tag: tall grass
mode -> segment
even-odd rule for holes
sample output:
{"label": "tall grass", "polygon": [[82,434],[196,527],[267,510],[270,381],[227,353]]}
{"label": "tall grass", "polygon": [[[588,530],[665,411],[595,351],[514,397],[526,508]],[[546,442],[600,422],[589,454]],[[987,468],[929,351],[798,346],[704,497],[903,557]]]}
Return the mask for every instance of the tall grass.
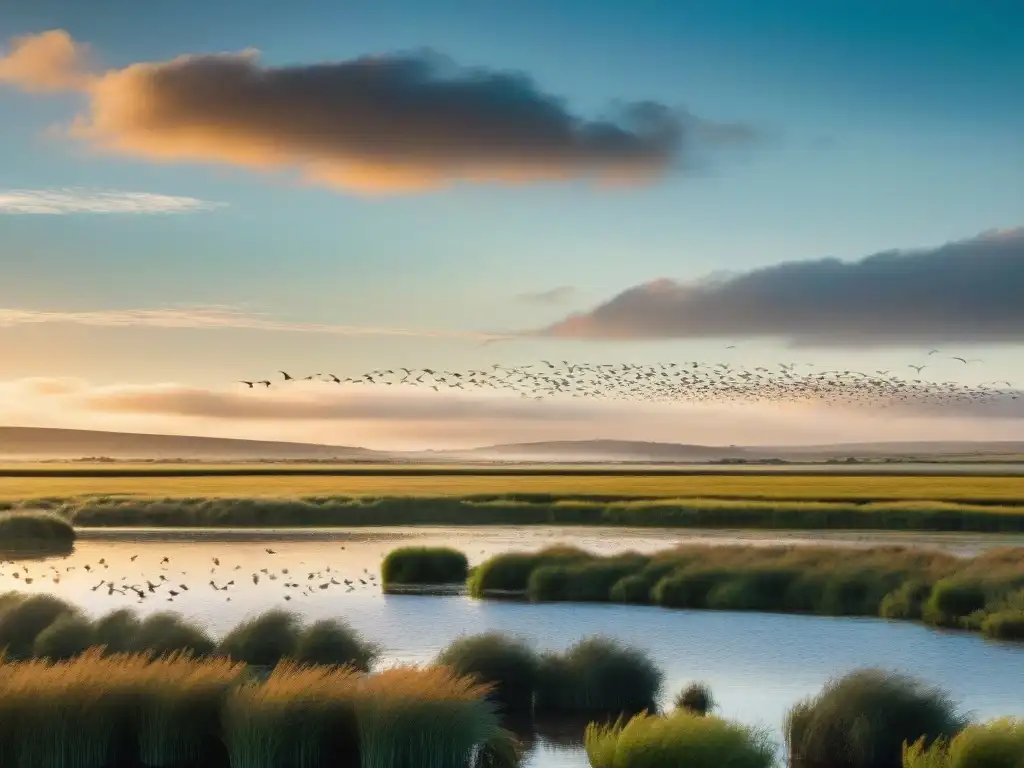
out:
{"label": "tall grass", "polygon": [[[765,481],[755,492],[743,493],[737,478],[712,478],[718,484],[704,495],[688,497],[638,498],[609,495],[497,493],[472,495],[346,496],[315,496],[294,498],[236,497],[154,498],[95,497],[71,500],[53,505],[60,516],[80,527],[124,526],[255,527],[440,525],[558,525],[625,526],[709,529],[736,528],[773,530],[826,529],[1024,533],[1024,505],[1021,501],[1022,488],[972,499],[968,479],[955,481],[965,489],[950,495],[955,501],[908,497],[896,484],[922,478],[889,478],[899,498],[881,500],[867,492],[859,499],[848,478],[819,478],[810,491],[783,478]],[[862,486],[880,478],[863,478],[858,485]],[[922,494],[932,489],[921,486]]]}
{"label": "tall grass", "polygon": [[[703,546],[686,545],[647,556],[633,555],[598,556],[575,548],[553,547],[533,553],[497,554],[478,566],[468,583],[473,597],[520,596],[539,601],[561,600],[651,603],[670,608],[761,611],[843,616],[882,616],[894,619],[921,620],[936,625],[978,631],[1005,639],[1019,638],[1024,605],[1024,548],[992,549],[971,559],[914,547]],[[1010,595],[1022,595],[1011,603]]]}
{"label": "tall grass", "polygon": [[633,714],[643,711],[656,711],[663,684],[663,674],[645,652],[625,646],[613,639],[597,636],[581,640],[562,653],[546,653],[541,656],[535,698],[536,713],[545,715],[598,714]]}
{"label": "tall grass", "polygon": [[370,676],[345,667],[305,667],[286,661],[261,682],[246,675],[244,666],[225,658],[202,660],[179,654],[154,660],[142,655],[103,655],[97,647],[74,660],[61,662],[0,660],[0,765],[16,768],[108,768],[127,765],[169,768],[212,766],[239,768],[317,768],[329,766],[359,766],[363,768],[514,768],[520,755],[516,739],[503,729],[487,696],[487,688],[446,668],[396,668]]}
{"label": "tall grass", "polygon": [[76,537],[74,527],[67,516],[47,511],[9,511],[0,513],[0,555],[67,553],[72,551]]}
{"label": "tall grass", "polygon": [[585,732],[584,745],[592,768],[699,768],[772,768],[776,753],[770,736],[767,732],[714,717],[704,717],[685,712],[676,712],[667,716],[652,716],[646,713],[638,714],[624,724],[620,721],[610,725],[590,724]]}
{"label": "tall grass", "polygon": [[444,584],[461,583],[467,580],[469,566],[466,555],[459,551],[448,547],[403,547],[390,551],[384,558],[381,569],[381,581],[385,590],[391,585],[432,584]]}
{"label": "tall grass", "polygon": [[534,691],[538,681],[539,658],[533,649],[523,640],[494,632],[458,638],[440,652],[436,660],[439,665],[449,666],[461,675],[471,677],[491,686],[490,697],[508,714],[527,715],[532,712]]}
{"label": "tall grass", "polygon": [[970,725],[950,740],[942,739],[928,745],[924,739],[904,746],[903,768],[1021,768],[1024,764],[1024,719],[1004,718],[981,724]]}
{"label": "tall grass", "polygon": [[860,670],[828,683],[822,692],[795,705],[787,715],[785,734],[791,765],[795,768],[901,768],[902,745],[924,739],[925,746],[938,739],[953,737],[967,724],[945,693],[904,675],[869,669]]}

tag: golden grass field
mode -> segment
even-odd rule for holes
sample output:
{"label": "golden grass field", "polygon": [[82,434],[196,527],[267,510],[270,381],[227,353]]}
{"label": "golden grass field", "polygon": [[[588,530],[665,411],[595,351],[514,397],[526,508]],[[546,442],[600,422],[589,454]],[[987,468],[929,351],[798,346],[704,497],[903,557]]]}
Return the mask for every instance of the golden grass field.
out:
{"label": "golden grass field", "polygon": [[979,477],[970,475],[932,476],[844,475],[820,476],[736,474],[728,475],[646,476],[642,474],[606,476],[545,475],[541,476],[461,474],[457,475],[293,476],[253,475],[167,477],[163,476],[105,477],[0,477],[0,501],[46,498],[63,498],[104,495],[132,496],[137,498],[232,497],[293,498],[312,496],[463,496],[479,494],[533,493],[560,496],[599,496],[681,498],[710,497],[743,499],[842,500],[938,500],[942,501],[1024,503],[1024,476]]}

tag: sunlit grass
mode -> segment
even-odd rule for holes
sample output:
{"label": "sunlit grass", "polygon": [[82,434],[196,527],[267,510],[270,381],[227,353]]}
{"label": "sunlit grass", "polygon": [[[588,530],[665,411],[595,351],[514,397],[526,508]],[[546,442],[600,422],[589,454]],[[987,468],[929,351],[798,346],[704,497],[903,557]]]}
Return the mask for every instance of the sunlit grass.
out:
{"label": "sunlit grass", "polygon": [[144,499],[201,497],[299,498],[313,496],[462,496],[485,494],[546,494],[556,497],[570,496],[691,498],[700,497],[824,500],[919,500],[1024,502],[1024,476],[981,477],[966,475],[928,476],[895,476],[860,474],[837,476],[805,476],[752,474],[655,476],[639,474],[604,476],[545,475],[541,476],[468,474],[400,476],[286,476],[260,475],[163,477],[159,476],[113,477],[0,477],[0,499],[11,500],[121,495]]}

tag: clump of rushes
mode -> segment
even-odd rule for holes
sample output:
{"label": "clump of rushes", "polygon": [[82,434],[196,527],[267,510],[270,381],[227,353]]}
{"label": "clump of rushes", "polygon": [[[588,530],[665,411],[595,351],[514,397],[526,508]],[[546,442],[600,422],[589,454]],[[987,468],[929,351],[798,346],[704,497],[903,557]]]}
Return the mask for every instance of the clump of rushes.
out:
{"label": "clump of rushes", "polygon": [[67,614],[78,614],[78,608],[56,597],[48,595],[34,595],[12,594],[5,597],[0,606],[0,648],[5,648],[8,657],[16,659],[29,657],[32,653],[32,649],[38,635],[60,617]]}
{"label": "clump of rushes", "polygon": [[577,563],[544,565],[532,571],[527,584],[527,592],[530,600],[541,601],[605,602],[610,600],[613,586],[624,578],[642,569],[647,565],[648,559],[640,555],[630,553],[614,557],[590,560]]}
{"label": "clump of rushes", "polygon": [[771,737],[766,731],[737,724],[715,717],[703,717],[684,712],[677,712],[660,717],[641,712],[624,724],[620,720],[610,725],[591,723],[585,731],[584,745],[592,768],[675,768],[680,765],[689,768],[770,768],[774,765],[775,749]]}
{"label": "clump of rushes", "polygon": [[39,658],[45,658],[55,662],[73,658],[83,653],[88,649],[96,645],[96,631],[92,622],[87,618],[77,614],[67,613],[60,616],[36,636],[32,648],[32,656]]}
{"label": "clump of rushes", "polygon": [[523,715],[532,712],[534,691],[538,676],[538,658],[535,652],[525,641],[497,633],[487,633],[459,638],[442,651],[437,658],[437,663],[450,667],[460,675],[472,677],[481,682],[492,686],[490,696],[504,712]]}
{"label": "clump of rushes", "polygon": [[802,768],[837,768],[837,755],[844,756],[839,768],[901,768],[901,750],[904,743],[914,743],[921,739],[926,747],[937,739],[950,738],[961,730],[966,723],[946,694],[904,675],[869,669],[857,671],[827,684],[822,692],[795,705],[787,715],[785,730],[792,765]]}
{"label": "clump of rushes", "polygon": [[610,638],[595,636],[580,641],[562,653],[548,653],[541,656],[535,702],[536,711],[547,715],[593,713],[614,715],[656,710],[663,683],[663,674],[645,652],[625,646]]}
{"label": "clump of rushes", "polygon": [[300,632],[299,620],[294,613],[278,609],[272,609],[252,618],[240,622],[222,639],[218,646],[218,652],[235,660],[256,666],[272,666],[294,651]]}
{"label": "clump of rushes", "polygon": [[1024,762],[1024,719],[1003,718],[984,723],[970,725],[950,740],[940,739],[928,746],[923,739],[904,746],[903,768],[1019,768]]}
{"label": "clump of rushes", "polygon": [[674,701],[676,709],[683,710],[695,715],[706,716],[715,708],[716,703],[709,686],[701,682],[696,682],[690,684],[677,695]]}
{"label": "clump of rushes", "polygon": [[467,579],[469,567],[466,555],[455,549],[444,547],[404,547],[390,551],[382,563],[381,574],[382,585],[386,589],[391,585],[446,584],[463,583]]}
{"label": "clump of rushes", "polygon": [[124,653],[138,649],[136,638],[141,622],[134,610],[125,608],[112,611],[102,616],[94,622],[96,644],[104,647],[107,653]]}
{"label": "clump of rushes", "polygon": [[548,547],[535,553],[509,553],[493,556],[478,566],[468,584],[470,593],[473,597],[484,597],[491,593],[502,594],[526,594],[530,577],[533,571],[543,566],[554,565],[569,565],[593,559],[594,555],[578,548],[564,546]]}
{"label": "clump of rushes", "polygon": [[213,654],[216,648],[215,642],[201,626],[189,622],[180,615],[170,612],[161,612],[149,616],[139,623],[134,636],[132,651],[148,654],[152,658],[183,652],[198,656],[205,656]]}
{"label": "clump of rushes", "polygon": [[11,555],[24,554],[57,554],[70,552],[73,548],[76,536],[74,527],[65,516],[47,511],[9,511],[0,513],[0,553]]}
{"label": "clump of rushes", "polygon": [[368,671],[379,656],[380,650],[376,645],[363,639],[358,632],[341,620],[320,620],[303,628],[296,641],[294,649],[290,655],[297,663],[317,665],[348,665],[360,671]]}

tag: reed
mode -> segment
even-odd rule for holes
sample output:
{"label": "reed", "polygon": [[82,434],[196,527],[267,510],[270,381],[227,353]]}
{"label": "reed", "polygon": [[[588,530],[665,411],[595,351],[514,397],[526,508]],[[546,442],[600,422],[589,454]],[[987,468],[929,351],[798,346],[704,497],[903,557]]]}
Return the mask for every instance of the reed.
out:
{"label": "reed", "polygon": [[205,629],[172,612],[160,612],[147,617],[139,623],[131,643],[131,650],[145,654],[152,658],[178,653],[186,653],[196,656],[208,656],[213,654],[217,645]]}
{"label": "reed", "polygon": [[31,656],[33,646],[38,636],[57,619],[63,615],[79,613],[77,608],[61,599],[50,595],[32,595],[17,593],[7,593],[0,606],[0,648],[4,648],[8,657],[15,659],[25,658]]}
{"label": "reed", "polygon": [[531,574],[540,567],[550,565],[570,565],[593,559],[594,555],[574,547],[558,546],[543,549],[535,553],[511,553],[493,556],[477,567],[468,582],[470,594],[475,597],[483,597],[492,592],[526,592]]}
{"label": "reed", "polygon": [[791,766],[795,768],[901,768],[902,745],[923,739],[926,746],[937,739],[952,737],[967,724],[946,694],[904,675],[869,669],[860,670],[828,683],[822,692],[795,705],[786,716],[785,733]]}
{"label": "reed", "polygon": [[319,620],[303,628],[297,638],[294,649],[290,655],[294,661],[302,664],[347,666],[363,672],[368,672],[381,653],[379,646],[362,638],[360,634],[344,621],[336,620]]}
{"label": "reed", "polygon": [[48,626],[38,634],[34,640],[31,653],[33,657],[59,661],[70,659],[80,655],[97,644],[97,634],[93,622],[81,615],[67,613],[59,616]]}
{"label": "reed", "polygon": [[584,745],[592,768],[675,768],[680,765],[689,768],[770,768],[774,765],[775,749],[771,737],[766,731],[737,724],[715,717],[704,717],[685,712],[676,712],[666,716],[655,716],[645,713],[638,714],[624,724],[620,721],[610,725],[590,724],[585,732]]}
{"label": "reed", "polygon": [[534,693],[538,680],[538,656],[524,640],[493,633],[458,638],[438,655],[436,663],[450,667],[461,675],[471,677],[491,687],[489,695],[505,713],[525,715],[532,713]]}
{"label": "reed", "polygon": [[381,572],[381,581],[385,590],[391,585],[432,584],[445,584],[462,583],[466,581],[469,567],[467,557],[460,551],[446,547],[402,547],[389,552],[382,563]]}

